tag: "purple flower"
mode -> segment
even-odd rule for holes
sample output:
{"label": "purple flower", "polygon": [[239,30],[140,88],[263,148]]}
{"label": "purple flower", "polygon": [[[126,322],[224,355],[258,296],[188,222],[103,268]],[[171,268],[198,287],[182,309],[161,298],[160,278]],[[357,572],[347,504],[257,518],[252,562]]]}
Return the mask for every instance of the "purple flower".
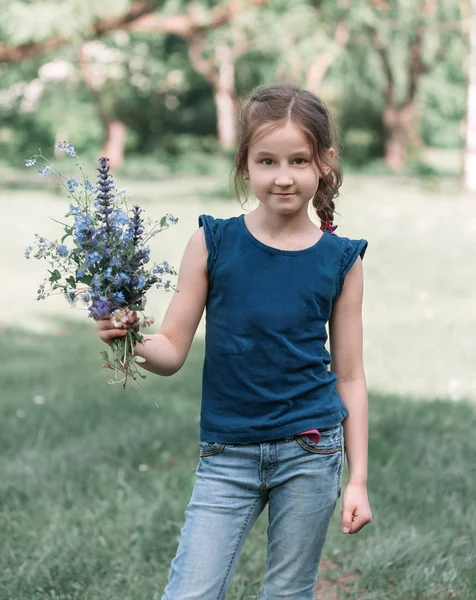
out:
{"label": "purple flower", "polygon": [[96,320],[98,320],[104,317],[111,312],[111,308],[107,302],[100,300],[94,300],[90,307],[88,308],[89,316]]}
{"label": "purple flower", "polygon": [[26,259],[30,259],[30,255],[32,250],[32,246],[30,245],[25,248],[24,255]]}

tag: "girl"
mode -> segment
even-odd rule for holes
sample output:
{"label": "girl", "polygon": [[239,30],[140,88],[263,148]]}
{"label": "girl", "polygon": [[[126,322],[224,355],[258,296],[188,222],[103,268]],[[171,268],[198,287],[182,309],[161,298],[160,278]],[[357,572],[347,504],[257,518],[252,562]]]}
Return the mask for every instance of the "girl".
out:
{"label": "girl", "polygon": [[[343,496],[342,533],[355,533],[372,520],[367,494],[367,394],[362,355],[362,261],[368,242],[334,236],[333,215],[341,178],[329,114],[322,101],[310,92],[287,83],[258,87],[244,104],[240,125],[240,142],[235,164],[235,188],[250,188],[260,204],[248,214],[223,220],[201,214],[197,231],[191,236],[182,259],[177,286],[158,334],[145,336],[146,343],[137,346],[136,353],[146,360],[140,366],[163,377],[176,373],[184,363],[206,305],[206,345],[203,372],[200,432],[200,458],[179,544],[162,600],[224,600],[245,538],[267,503],[269,514],[267,565],[260,600],[313,600],[320,557],[332,513],[340,495],[345,448],[350,476]],[[104,342],[124,333],[105,318],[96,325]],[[319,229],[309,217],[308,207],[310,200],[322,223]],[[328,322],[331,354],[325,349]]]}

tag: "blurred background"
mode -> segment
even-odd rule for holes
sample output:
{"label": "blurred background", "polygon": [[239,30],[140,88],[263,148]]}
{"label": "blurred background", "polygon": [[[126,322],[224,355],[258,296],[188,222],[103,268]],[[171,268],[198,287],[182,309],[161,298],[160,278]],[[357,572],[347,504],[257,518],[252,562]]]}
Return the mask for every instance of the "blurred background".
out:
{"label": "blurred background", "polygon": [[[475,552],[469,541],[476,535],[474,441],[476,386],[476,280],[476,6],[469,0],[233,0],[227,2],[167,0],[118,0],[113,4],[88,0],[1,0],[0,23],[0,339],[1,483],[0,529],[7,541],[0,552],[0,598],[160,598],[177,541],[196,466],[204,317],[185,367],[173,378],[146,377],[147,394],[131,383],[126,390],[109,385],[98,355],[102,347],[84,310],[71,308],[61,296],[36,301],[37,286],[46,276],[46,263],[24,259],[23,252],[35,233],[57,239],[70,201],[53,176],[39,177],[38,166],[25,168],[25,159],[40,151],[67,176],[77,177],[77,161],[54,149],[64,139],[74,146],[86,173],[94,180],[97,157],[109,156],[118,190],[127,190],[154,220],[170,212],[180,220],[151,243],[153,261],[167,260],[176,268],[201,213],[227,218],[255,207],[234,197],[229,181],[236,145],[236,120],[242,99],[258,84],[286,80],[309,88],[326,102],[338,126],[345,179],[335,221],[340,235],[370,241],[365,260],[364,345],[371,411],[369,486],[375,521],[356,538],[340,540],[337,510],[322,568],[320,598],[430,598],[476,598]],[[227,599],[256,598],[265,565],[265,513],[248,539]],[[149,310],[160,323],[171,297],[162,290],[149,291]]]}

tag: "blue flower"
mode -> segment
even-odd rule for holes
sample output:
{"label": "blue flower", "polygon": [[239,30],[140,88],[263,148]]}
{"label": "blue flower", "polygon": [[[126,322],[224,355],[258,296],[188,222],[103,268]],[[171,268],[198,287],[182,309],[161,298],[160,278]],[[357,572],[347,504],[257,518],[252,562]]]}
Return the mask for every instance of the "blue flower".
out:
{"label": "blue flower", "polygon": [[79,214],[79,207],[73,204],[70,204],[69,209],[69,213],[74,215],[75,214]]}
{"label": "blue flower", "polygon": [[44,240],[46,239],[40,236],[38,240],[40,244],[41,243],[42,244],[43,242],[44,244],[46,240]]}
{"label": "blue flower", "polygon": [[99,275],[97,274],[96,273],[93,277],[91,284],[93,288],[99,288],[101,284],[101,279]]}
{"label": "blue flower", "polygon": [[26,159],[25,162],[25,166],[28,167],[32,166],[37,163],[35,158],[30,158],[32,159]]}
{"label": "blue flower", "polygon": [[101,260],[101,255],[96,251],[92,252],[86,256],[86,265],[89,267],[94,265]]}
{"label": "blue flower", "polygon": [[30,255],[32,250],[32,246],[30,245],[25,248],[24,255],[26,259],[30,259]]}
{"label": "blue flower", "polygon": [[116,255],[113,256],[110,262],[110,265],[117,268],[121,266],[121,260],[120,256],[116,254]]}
{"label": "blue flower", "polygon": [[79,184],[74,178],[70,178],[65,184],[68,189],[70,192],[74,192],[75,190],[75,186],[76,188]]}
{"label": "blue flower", "polygon": [[83,278],[86,272],[86,267],[85,265],[81,265],[76,271],[76,277],[78,278]]}
{"label": "blue flower", "polygon": [[113,284],[117,286],[121,285],[126,284],[126,285],[130,283],[130,278],[127,274],[123,273],[118,273],[120,274],[115,275],[113,279]]}
{"label": "blue flower", "polygon": [[94,193],[98,190],[97,189],[93,187],[92,183],[88,180],[86,180],[84,186],[85,189],[93,193]]}
{"label": "blue flower", "polygon": [[176,224],[178,222],[178,218],[174,217],[171,215],[167,215],[167,220],[172,224]]}
{"label": "blue flower", "polygon": [[146,279],[143,275],[139,276],[137,283],[137,287],[138,289],[142,289],[145,287],[146,283]]}
{"label": "blue flower", "polygon": [[113,298],[116,302],[121,303],[125,302],[125,298],[123,293],[121,292],[116,292],[113,294]]}
{"label": "blue flower", "polygon": [[57,144],[56,144],[55,148],[62,151],[65,151],[66,154],[71,157],[75,157],[76,156],[76,152],[73,146],[72,146],[68,143],[64,141]]}
{"label": "blue flower", "polygon": [[48,175],[49,174],[51,170],[51,166],[50,165],[46,165],[44,168],[38,171],[39,175],[44,176]]}
{"label": "blue flower", "polygon": [[129,223],[129,219],[127,215],[123,209],[119,209],[112,214],[110,220],[113,225],[117,226],[124,225]]}
{"label": "blue flower", "polygon": [[58,245],[57,251],[58,255],[62,257],[66,256],[68,253],[67,247],[64,245],[60,245],[59,247]]}

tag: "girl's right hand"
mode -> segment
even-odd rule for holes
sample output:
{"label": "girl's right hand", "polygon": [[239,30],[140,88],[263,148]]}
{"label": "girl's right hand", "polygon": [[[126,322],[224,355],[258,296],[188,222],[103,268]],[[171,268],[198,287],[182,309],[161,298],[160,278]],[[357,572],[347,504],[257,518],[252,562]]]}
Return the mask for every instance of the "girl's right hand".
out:
{"label": "girl's right hand", "polygon": [[130,323],[126,323],[121,327],[116,327],[111,320],[111,316],[109,315],[99,320],[96,321],[96,329],[101,340],[107,344],[110,345],[111,340],[117,337],[122,337],[126,335]]}

